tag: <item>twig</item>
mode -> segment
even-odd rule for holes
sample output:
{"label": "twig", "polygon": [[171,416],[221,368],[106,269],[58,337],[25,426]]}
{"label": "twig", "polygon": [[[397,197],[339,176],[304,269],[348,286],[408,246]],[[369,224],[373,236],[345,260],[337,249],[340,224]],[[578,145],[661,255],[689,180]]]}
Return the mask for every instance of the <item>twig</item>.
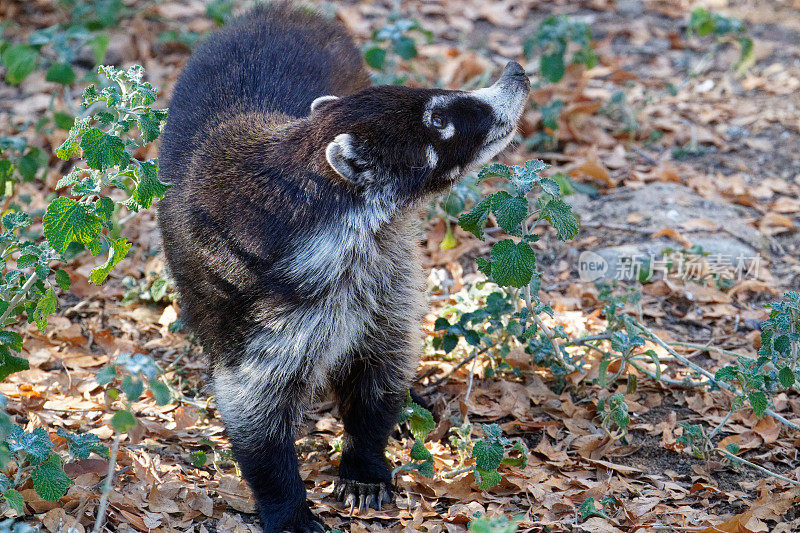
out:
{"label": "twig", "polygon": [[114,438],[109,458],[108,469],[98,510],[92,533],[100,533],[104,522],[107,508],[109,495],[112,489],[116,463],[116,457],[118,452],[121,434],[117,434]]}
{"label": "twig", "polygon": [[604,333],[604,334],[591,335],[589,336],[572,339],[564,343],[563,346],[572,346],[583,345],[589,342],[603,340],[611,340],[611,334]]}
{"label": "twig", "polygon": [[478,356],[484,353],[495,345],[490,345],[472,353],[471,355],[463,359],[452,369],[443,376],[435,381],[429,384],[426,388],[427,391],[436,387],[448,379],[456,372],[464,366],[473,360]]}
{"label": "twig", "polygon": [[35,282],[39,279],[36,273],[34,272],[22,287],[21,292],[13,297],[4,313],[0,317],[0,325],[4,325],[9,315],[25,295]]}
{"label": "twig", "polygon": [[663,375],[657,376],[653,373],[637,364],[633,359],[628,362],[636,369],[655,381],[661,381],[670,385],[685,387],[707,386],[709,382],[707,381],[696,382],[684,380],[679,380],[670,378]]}
{"label": "twig", "polygon": [[742,355],[733,351],[709,345],[693,343],[683,342],[671,342],[667,344],[675,346],[679,346],[697,349],[697,350],[710,351],[738,357]]}
{"label": "twig", "polygon": [[719,425],[714,428],[711,433],[707,437],[709,441],[724,427],[730,418],[734,411],[732,408],[727,414]]}
{"label": "twig", "polygon": [[742,458],[732,454],[726,450],[715,448],[715,451],[720,453],[733,462],[740,462],[765,473],[780,480],[788,482],[796,486],[800,487],[800,482],[789,478]]}
{"label": "twig", "polygon": [[[681,355],[672,348],[648,328],[636,320],[636,324],[650,339],[658,344],[676,358],[680,362],[708,378],[710,382],[722,389],[737,395],[736,390],[725,382],[717,381],[712,373]],[[799,425],[788,420],[771,409],[767,408],[764,413],[770,415],[778,421],[797,431],[800,431],[800,425]]]}
{"label": "twig", "polygon": [[469,472],[473,470],[473,466],[464,467],[451,471],[442,473],[439,477],[442,479],[449,479],[457,476],[461,474]]}

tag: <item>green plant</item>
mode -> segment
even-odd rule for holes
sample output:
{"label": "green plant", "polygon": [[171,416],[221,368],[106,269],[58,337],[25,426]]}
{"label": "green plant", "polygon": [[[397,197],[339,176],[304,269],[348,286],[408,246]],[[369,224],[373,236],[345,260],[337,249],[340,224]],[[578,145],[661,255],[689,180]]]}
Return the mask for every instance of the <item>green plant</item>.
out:
{"label": "green plant", "polygon": [[740,58],[734,68],[739,75],[747,71],[754,62],[754,42],[747,34],[747,26],[739,19],[718,14],[701,7],[697,7],[691,13],[687,31],[689,35],[697,35],[702,37],[711,35],[715,37],[715,45],[722,44],[733,41],[738,43],[740,50]]}
{"label": "green plant", "polygon": [[738,356],[735,364],[726,366],[718,370],[714,376],[717,381],[729,383],[738,386],[732,404],[732,409],[737,409],[747,401],[757,416],[762,417],[769,406],[773,395],[787,389],[796,389],[800,378],[800,368],[798,364],[798,355],[800,351],[800,292],[786,292],[783,300],[769,303],[770,312],[769,317],[762,323],[761,346],[755,359],[742,356]]}
{"label": "green plant", "polygon": [[[87,459],[92,452],[107,458],[109,450],[101,444],[99,438],[93,434],[73,434],[59,427],[57,434],[64,439],[67,446],[66,454],[58,451],[46,430],[40,427],[27,431],[14,424],[4,410],[0,414],[0,467],[13,476],[9,477],[4,473],[0,473],[0,492],[5,503],[19,515],[24,515],[24,501],[19,489],[30,480],[36,493],[45,500],[57,501],[62,497],[73,482],[63,471],[64,455],[77,459]],[[5,397],[2,397],[2,407],[5,408]]]}
{"label": "green plant", "polygon": [[630,423],[629,411],[623,393],[616,393],[607,398],[600,399],[597,404],[597,412],[601,422],[601,426],[612,439],[620,439],[624,438],[627,432],[627,428]]}
{"label": "green plant", "polygon": [[509,518],[502,516],[488,517],[484,516],[476,518],[468,523],[468,531],[475,533],[516,533],[518,529],[518,520]]}
{"label": "green plant", "polygon": [[524,468],[527,463],[528,447],[520,440],[513,441],[503,436],[501,427],[496,424],[482,424],[484,438],[473,442],[471,453],[475,460],[474,473],[476,483],[481,490],[485,490],[497,485],[501,482],[501,475],[497,470],[502,464]]}
{"label": "green plant", "polygon": [[611,497],[605,497],[599,502],[600,506],[598,509],[598,504],[593,497],[588,497],[580,506],[578,510],[581,516],[581,520],[584,521],[593,516],[598,516],[608,518],[608,508],[614,505],[617,503],[615,499]]}
{"label": "green plant", "polygon": [[[508,347],[515,342],[525,347],[537,363],[549,366],[559,375],[573,368],[573,362],[568,361],[569,355],[559,346],[556,337],[566,337],[559,328],[552,330],[541,321],[538,314],[545,313],[552,314],[552,309],[538,297],[540,278],[536,266],[535,253],[530,244],[539,240],[532,232],[535,226],[545,220],[553,226],[560,241],[570,239],[578,232],[578,222],[569,205],[563,201],[561,188],[558,182],[539,174],[549,166],[538,160],[531,160],[520,166],[494,164],[484,167],[478,174],[478,179],[500,178],[506,189],[485,196],[468,211],[460,216],[459,225],[482,240],[489,216],[493,215],[496,222],[511,238],[503,239],[493,245],[489,258],[477,258],[478,268],[492,281],[504,289],[486,298],[486,306],[463,314],[455,324],[443,317],[437,319],[434,330],[443,332],[442,339],[433,345],[448,352],[456,347],[459,338],[463,337],[468,344],[485,351],[499,342]],[[532,194],[535,186],[538,194]],[[509,332],[515,339],[508,338]]]}
{"label": "green plant", "polygon": [[[44,237],[27,231],[35,218],[16,206],[2,217],[3,232],[0,239],[3,274],[0,280],[0,322],[5,326],[16,323],[24,314],[44,332],[47,325],[47,318],[58,307],[54,283],[63,290],[69,290],[70,280],[66,271],[53,269],[51,264],[86,247],[95,255],[107,250],[108,256],[105,264],[93,270],[89,280],[100,285],[132,246],[125,239],[113,236],[117,224],[112,220],[118,204],[131,211],[149,207],[154,199],[162,197],[167,188],[157,180],[157,160],[139,161],[132,154],[140,147],[158,138],[166,117],[166,110],[153,110],[150,106],[156,99],[155,89],[141,81],[141,66],[122,71],[109,67],[100,67],[109,80],[99,91],[93,84],[84,92],[84,106],[102,106],[93,116],[76,120],[69,137],[57,151],[58,156],[66,160],[77,154],[83,154],[86,167],[76,167],[58,183],[57,188],[71,186],[71,197],[61,196],[50,201],[42,218]],[[16,332],[7,330],[0,333],[0,378],[28,367],[27,361],[12,354],[21,350],[23,340]],[[112,185],[126,193],[126,200],[116,201],[109,196]]]}
{"label": "green plant", "polygon": [[367,64],[377,72],[373,74],[373,81],[377,84],[403,84],[408,80],[408,76],[396,73],[400,60],[408,61],[418,56],[417,39],[423,38],[426,43],[432,41],[433,33],[422,28],[420,24],[416,21],[401,17],[397,14],[393,14],[382,28],[374,31],[370,39],[361,49]]}
{"label": "green plant", "polygon": [[415,440],[414,444],[410,453],[411,460],[395,469],[392,473],[393,478],[401,471],[417,471],[425,477],[434,477],[434,467],[433,458],[429,450],[423,445],[429,433],[436,427],[432,414],[426,409],[411,401],[409,394],[406,405],[401,412],[399,419],[399,424],[406,423]]}
{"label": "green plant", "polygon": [[592,37],[590,27],[585,23],[571,20],[567,17],[553,15],[544,20],[534,34],[524,42],[524,54],[530,59],[536,54],[540,54],[540,72],[545,79],[553,83],[560,81],[564,76],[567,63],[582,64],[591,69],[596,65],[598,58],[592,47]]}
{"label": "green plant", "polygon": [[[157,405],[165,405],[171,401],[172,395],[169,386],[158,378],[163,373],[150,356],[140,353],[132,354],[122,353],[109,365],[100,370],[95,377],[99,385],[113,385],[106,389],[106,393],[111,401],[121,400],[126,408],[116,410],[111,420],[111,424],[117,433],[121,434],[129,431],[137,424],[131,407],[133,403],[140,399],[146,388],[150,391]],[[120,390],[124,393],[124,399],[119,394]]]}
{"label": "green plant", "polygon": [[532,150],[536,149],[553,150],[557,147],[557,132],[559,128],[559,118],[564,102],[560,99],[555,99],[547,104],[540,106],[542,130],[537,132],[525,141],[526,147]]}

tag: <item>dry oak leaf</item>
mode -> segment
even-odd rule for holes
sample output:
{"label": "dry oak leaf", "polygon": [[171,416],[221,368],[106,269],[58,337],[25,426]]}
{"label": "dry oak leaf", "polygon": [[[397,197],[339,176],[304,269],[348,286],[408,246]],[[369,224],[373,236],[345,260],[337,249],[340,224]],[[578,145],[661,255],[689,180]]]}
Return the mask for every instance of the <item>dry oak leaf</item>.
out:
{"label": "dry oak leaf", "polygon": [[595,149],[589,151],[583,163],[582,163],[569,174],[574,177],[586,176],[603,182],[610,187],[616,186],[615,182],[610,176],[609,172],[600,160]]}
{"label": "dry oak leaf", "polygon": [[772,212],[766,213],[759,223],[758,229],[762,234],[770,236],[782,233],[796,231],[792,218],[785,215]]}
{"label": "dry oak leaf", "polygon": [[706,528],[698,533],[757,533],[746,526],[753,514],[753,510],[749,510],[730,519],[722,523]]}
{"label": "dry oak leaf", "polygon": [[651,235],[652,238],[665,237],[669,238],[677,242],[686,248],[692,248],[692,242],[687,238],[674,229],[666,227],[656,232]]}
{"label": "dry oak leaf", "polygon": [[728,294],[731,298],[741,292],[753,292],[757,293],[767,291],[771,294],[776,294],[776,290],[763,281],[751,279],[747,279],[742,281],[729,290]]}

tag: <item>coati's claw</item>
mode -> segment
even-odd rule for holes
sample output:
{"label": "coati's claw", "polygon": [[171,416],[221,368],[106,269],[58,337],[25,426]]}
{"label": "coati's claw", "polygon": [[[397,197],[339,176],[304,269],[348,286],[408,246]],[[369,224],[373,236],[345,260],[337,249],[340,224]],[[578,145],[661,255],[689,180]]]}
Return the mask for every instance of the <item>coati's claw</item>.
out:
{"label": "coati's claw", "polygon": [[384,503],[390,503],[393,499],[393,494],[392,487],[386,483],[364,483],[351,480],[340,479],[336,483],[333,494],[337,500],[343,502],[350,515],[354,514],[357,508],[358,514],[363,514],[370,508],[380,511]]}

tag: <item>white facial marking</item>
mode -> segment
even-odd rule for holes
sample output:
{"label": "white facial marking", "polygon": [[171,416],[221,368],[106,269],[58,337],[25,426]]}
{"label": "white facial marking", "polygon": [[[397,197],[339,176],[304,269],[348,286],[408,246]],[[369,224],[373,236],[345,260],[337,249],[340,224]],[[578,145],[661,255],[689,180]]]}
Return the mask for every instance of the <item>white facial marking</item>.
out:
{"label": "white facial marking", "polygon": [[310,108],[311,111],[313,111],[321,104],[325,102],[339,99],[339,97],[332,95],[324,95],[326,96],[321,96],[312,101]]}
{"label": "white facial marking", "polygon": [[433,146],[429,144],[426,149],[426,153],[428,165],[431,169],[435,168],[438,162],[438,156]]}
{"label": "white facial marking", "polygon": [[445,140],[451,138],[455,133],[455,128],[453,124],[452,123],[448,123],[448,124],[444,129],[440,130],[440,134],[443,140],[444,139]]}

